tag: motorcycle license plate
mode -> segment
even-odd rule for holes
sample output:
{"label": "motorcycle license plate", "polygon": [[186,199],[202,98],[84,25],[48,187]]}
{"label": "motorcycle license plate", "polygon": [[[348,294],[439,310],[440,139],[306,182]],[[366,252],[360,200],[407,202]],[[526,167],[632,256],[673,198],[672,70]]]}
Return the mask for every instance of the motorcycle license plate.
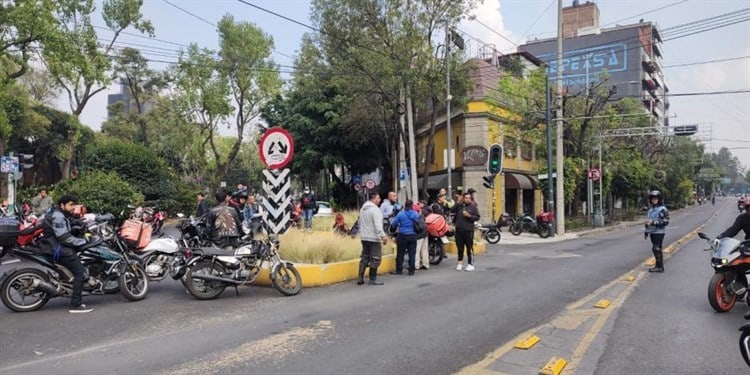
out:
{"label": "motorcycle license plate", "polygon": [[446,236],[442,236],[441,238],[440,236],[440,240],[445,244],[447,244],[449,241],[447,237]]}

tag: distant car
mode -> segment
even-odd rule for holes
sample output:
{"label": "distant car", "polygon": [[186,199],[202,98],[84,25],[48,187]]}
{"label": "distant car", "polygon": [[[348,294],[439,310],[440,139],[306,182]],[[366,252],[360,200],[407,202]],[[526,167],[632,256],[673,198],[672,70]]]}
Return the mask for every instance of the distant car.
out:
{"label": "distant car", "polygon": [[322,201],[317,201],[318,208],[318,212],[313,216],[329,216],[333,215],[332,207],[331,206],[328,202]]}

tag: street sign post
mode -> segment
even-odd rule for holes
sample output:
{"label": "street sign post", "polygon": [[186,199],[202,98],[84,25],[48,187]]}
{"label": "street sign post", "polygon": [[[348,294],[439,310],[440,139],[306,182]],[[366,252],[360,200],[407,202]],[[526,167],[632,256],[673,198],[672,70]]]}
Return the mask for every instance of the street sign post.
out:
{"label": "street sign post", "polygon": [[590,168],[588,171],[588,178],[594,181],[594,182],[598,182],[601,178],[601,171],[597,168]]}
{"label": "street sign post", "polygon": [[278,127],[274,127],[265,132],[260,141],[259,150],[260,158],[264,165],[270,169],[280,169],[286,166],[292,159],[294,151],[294,144],[290,133],[285,129]]}

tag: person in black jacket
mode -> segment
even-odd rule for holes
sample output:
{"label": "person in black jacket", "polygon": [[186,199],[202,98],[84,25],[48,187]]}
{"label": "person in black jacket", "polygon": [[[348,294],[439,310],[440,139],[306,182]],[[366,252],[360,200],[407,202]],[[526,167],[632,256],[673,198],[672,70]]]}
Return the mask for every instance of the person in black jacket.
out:
{"label": "person in black jacket", "polygon": [[199,193],[197,196],[198,203],[197,205],[195,217],[198,218],[202,217],[208,213],[209,211],[208,204],[204,193]]}
{"label": "person in black jacket", "polygon": [[82,293],[84,285],[89,279],[77,253],[85,245],[89,243],[86,239],[74,236],[71,231],[72,214],[78,199],[71,195],[64,195],[58,199],[58,205],[47,212],[44,217],[44,226],[42,244],[42,248],[45,253],[52,256],[53,260],[73,272],[72,292],[69,313],[86,313],[94,310],[82,303]]}
{"label": "person in black jacket", "polygon": [[479,213],[470,193],[467,192],[463,194],[462,202],[456,204],[451,211],[454,215],[455,219],[455,237],[458,256],[458,262],[456,270],[460,271],[464,269],[462,263],[463,261],[464,249],[466,249],[467,259],[466,271],[472,271],[475,269],[473,259],[473,244],[475,228],[474,223],[480,219]]}
{"label": "person in black jacket", "polygon": [[733,237],[738,234],[740,230],[744,231],[745,235],[745,241],[750,240],[750,197],[746,197],[743,201],[745,212],[737,216],[732,226],[728,228],[717,237],[717,239],[727,237]]}

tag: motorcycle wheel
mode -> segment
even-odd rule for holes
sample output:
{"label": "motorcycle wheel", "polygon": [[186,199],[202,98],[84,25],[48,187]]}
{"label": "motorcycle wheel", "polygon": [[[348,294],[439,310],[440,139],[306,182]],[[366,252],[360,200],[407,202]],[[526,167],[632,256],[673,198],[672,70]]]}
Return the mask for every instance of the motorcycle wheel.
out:
{"label": "motorcycle wheel", "polygon": [[522,231],[522,228],[520,224],[513,223],[509,228],[510,233],[516,236],[520,235]]}
{"label": "motorcycle wheel", "polygon": [[191,267],[183,279],[189,293],[195,298],[199,300],[208,300],[216,298],[223,293],[226,287],[226,284],[216,281],[211,281],[193,278],[193,274],[200,274],[218,276],[220,277],[224,275],[224,268],[221,264],[208,261],[200,261]]}
{"label": "motorcycle wheel", "polygon": [[708,299],[711,306],[716,312],[729,312],[733,307],[737,298],[736,294],[729,292],[726,285],[726,273],[715,273],[709,282],[708,293]]}
{"label": "motorcycle wheel", "polygon": [[432,265],[437,265],[441,263],[443,258],[443,248],[442,244],[435,241],[431,241],[428,246],[429,262]]}
{"label": "motorcycle wheel", "polygon": [[743,331],[740,336],[739,341],[740,351],[742,355],[743,359],[744,359],[748,366],[750,366],[750,353],[748,353],[750,350],[750,332],[746,331]]}
{"label": "motorcycle wheel", "polygon": [[548,238],[550,234],[550,233],[549,229],[545,226],[546,227],[541,227],[538,229],[538,233],[541,238]]}
{"label": "motorcycle wheel", "polygon": [[130,301],[136,301],[144,299],[148,291],[148,278],[144,269],[139,265],[133,265],[131,266],[127,266],[119,276],[118,281],[121,293]]}
{"label": "motorcycle wheel", "polygon": [[496,244],[500,241],[501,237],[500,232],[494,229],[491,229],[486,232],[485,237],[486,241],[491,244]]}
{"label": "motorcycle wheel", "polygon": [[299,294],[302,289],[302,282],[300,274],[293,264],[282,264],[274,269],[271,279],[273,286],[281,293],[286,296],[293,296]]}
{"label": "motorcycle wheel", "polygon": [[111,274],[110,279],[103,280],[103,284],[102,291],[106,294],[112,294],[116,293],[120,291],[119,279],[120,278],[116,276]]}
{"label": "motorcycle wheel", "polygon": [[11,310],[17,312],[28,312],[37,310],[44,306],[48,301],[50,297],[46,292],[34,292],[31,286],[34,280],[38,280],[42,282],[49,282],[47,275],[40,270],[27,268],[15,271],[7,277],[0,288],[1,298],[4,305]]}

